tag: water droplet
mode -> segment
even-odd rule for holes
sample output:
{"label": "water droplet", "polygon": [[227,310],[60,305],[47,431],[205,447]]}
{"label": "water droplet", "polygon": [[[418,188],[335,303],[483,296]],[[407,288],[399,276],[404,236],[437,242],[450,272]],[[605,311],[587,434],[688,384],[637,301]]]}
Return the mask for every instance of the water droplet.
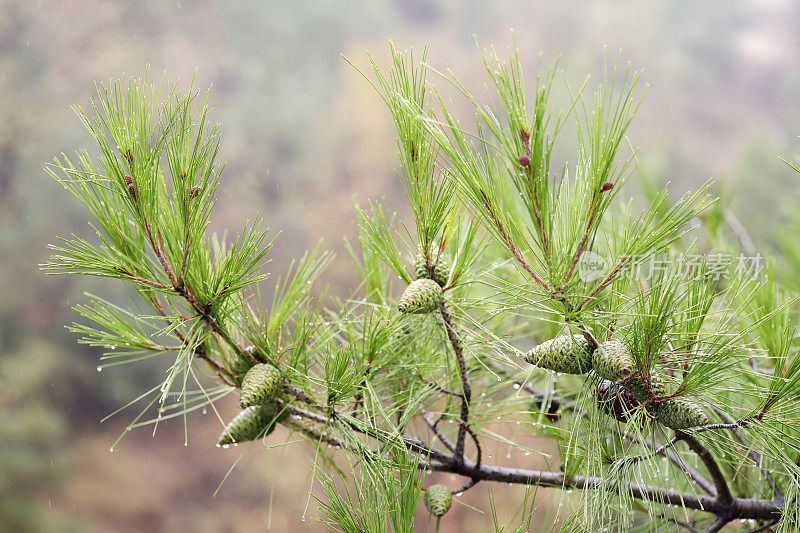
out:
{"label": "water droplet", "polygon": [[223,445],[222,446],[223,449],[227,449],[231,446],[229,444],[225,444]]}
{"label": "water droplet", "polygon": [[102,367],[101,366],[97,366],[97,369],[96,367],[97,372],[101,372],[102,371]]}
{"label": "water droplet", "polygon": [[112,453],[114,452],[114,448],[112,446],[110,449],[109,447],[109,452]]}

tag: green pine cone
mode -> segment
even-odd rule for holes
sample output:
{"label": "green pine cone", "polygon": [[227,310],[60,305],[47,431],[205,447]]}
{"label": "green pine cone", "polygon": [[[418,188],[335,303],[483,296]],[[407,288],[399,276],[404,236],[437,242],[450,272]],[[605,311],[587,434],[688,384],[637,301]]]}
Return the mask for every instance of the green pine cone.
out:
{"label": "green pine cone", "polygon": [[574,335],[564,335],[547,341],[533,348],[525,357],[526,361],[537,366],[563,373],[576,374],[583,374],[589,372],[592,368],[592,352],[587,341],[583,335],[576,334]]}
{"label": "green pine cone", "polygon": [[414,268],[417,279],[432,279],[437,282],[442,287],[446,286],[449,276],[449,266],[444,256],[440,256],[437,263],[433,267],[433,278],[431,278],[430,272],[426,267],[426,262],[423,254],[419,254],[416,259],[415,266]]}
{"label": "green pine cone", "polygon": [[245,409],[238,414],[226,427],[219,437],[218,442],[218,447],[235,443],[251,441],[263,436],[269,435],[274,429],[275,423],[278,413],[278,406],[271,402],[262,405],[252,406]]}
{"label": "green pine cone", "polygon": [[439,484],[435,484],[428,488],[424,496],[424,502],[426,507],[431,514],[437,517],[443,516],[449,509],[452,503],[452,495],[449,489],[443,485]]}
{"label": "green pine cone", "polygon": [[625,387],[638,402],[644,402],[650,399],[654,396],[664,396],[667,394],[666,389],[666,382],[660,374],[655,373],[650,375],[650,389],[641,374],[628,380],[624,383]]}
{"label": "green pine cone", "polygon": [[398,305],[398,310],[402,313],[408,313],[423,314],[435,311],[444,300],[442,287],[434,281],[429,279],[419,279],[412,282],[406,289],[400,299]]}
{"label": "green pine cone", "polygon": [[248,371],[243,380],[241,385],[240,406],[244,408],[260,404],[273,397],[279,389],[281,381],[281,375],[278,369],[271,365],[262,363],[254,366]]}
{"label": "green pine cone", "polygon": [[680,398],[674,398],[657,406],[656,411],[656,419],[662,424],[672,429],[677,430],[685,429],[709,424],[710,420],[701,408],[693,402]]}
{"label": "green pine cone", "polygon": [[592,355],[592,364],[596,372],[605,379],[612,381],[619,381],[632,375],[634,371],[634,360],[632,355],[626,345],[618,341],[608,341],[599,345]]}

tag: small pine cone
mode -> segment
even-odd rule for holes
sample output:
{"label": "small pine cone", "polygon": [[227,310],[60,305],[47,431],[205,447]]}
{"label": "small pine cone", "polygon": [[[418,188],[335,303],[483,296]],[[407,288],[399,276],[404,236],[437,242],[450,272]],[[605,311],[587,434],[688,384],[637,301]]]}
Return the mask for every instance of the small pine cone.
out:
{"label": "small pine cone", "polygon": [[[437,282],[442,287],[446,286],[449,276],[449,266],[444,256],[441,256],[433,267],[433,280]],[[425,256],[421,254],[417,256],[415,264],[415,274],[417,279],[431,279],[430,273],[426,266]]]}
{"label": "small pine cone", "polygon": [[270,398],[274,397],[280,386],[281,382],[281,375],[278,369],[271,365],[262,363],[254,366],[245,375],[241,385],[240,406],[244,408],[260,404]]}
{"label": "small pine cone", "polygon": [[563,373],[574,374],[583,374],[589,372],[592,368],[592,352],[587,341],[583,335],[576,334],[574,335],[564,335],[547,341],[533,348],[525,357],[526,361],[537,366]]}
{"label": "small pine cone", "polygon": [[425,506],[431,514],[437,517],[443,516],[449,509],[452,503],[452,495],[449,489],[443,485],[439,484],[435,484],[428,488],[425,494],[424,499]]}
{"label": "small pine cone", "polygon": [[606,381],[599,384],[596,389],[596,399],[598,408],[603,412],[623,423],[627,421],[627,413],[639,405],[631,394],[619,385],[612,382]]}
{"label": "small pine cone", "polygon": [[411,283],[406,289],[400,299],[398,305],[398,310],[402,313],[408,313],[423,314],[435,311],[444,300],[442,287],[434,281],[429,279],[418,279]]}
{"label": "small pine cone", "polygon": [[629,391],[638,402],[644,402],[655,396],[664,396],[667,394],[666,389],[666,382],[660,374],[651,374],[649,379],[650,383],[650,388],[642,375],[635,376],[628,380],[624,384],[625,388]]}
{"label": "small pine cone", "polygon": [[685,429],[710,424],[709,419],[702,409],[695,403],[681,398],[673,398],[657,406],[656,411],[656,419],[662,424],[672,429],[677,430]]}
{"label": "small pine cone", "polygon": [[592,355],[592,363],[595,371],[602,377],[611,381],[619,381],[628,377],[633,374],[635,365],[633,357],[626,345],[618,341],[608,341],[599,345]]}
{"label": "small pine cone", "polygon": [[227,425],[225,429],[220,435],[218,441],[218,445],[222,446],[234,443],[251,441],[270,434],[274,430],[275,422],[278,418],[278,406],[271,402],[262,405],[252,406],[247,408],[242,411]]}

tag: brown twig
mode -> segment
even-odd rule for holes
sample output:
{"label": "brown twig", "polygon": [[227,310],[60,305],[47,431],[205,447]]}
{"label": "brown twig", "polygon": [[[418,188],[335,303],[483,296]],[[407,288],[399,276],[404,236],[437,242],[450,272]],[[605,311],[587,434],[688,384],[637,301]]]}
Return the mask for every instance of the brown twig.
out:
{"label": "brown twig", "polygon": [[590,209],[583,235],[574,255],[567,273],[562,283],[562,287],[565,286],[573,274],[587,245],[593,223],[598,213],[599,204],[595,200],[600,197],[595,194],[592,198]]}
{"label": "brown twig", "polygon": [[460,339],[455,331],[452,319],[447,309],[447,304],[443,301],[440,306],[440,310],[448,337],[451,343],[458,365],[459,374],[462,386],[461,409],[457,439],[454,455],[456,461],[463,461],[465,445],[465,440],[468,428],[470,411],[471,393],[471,386],[465,359],[463,353]]}
{"label": "brown twig", "polygon": [[485,192],[481,191],[483,198],[485,207],[489,213],[501,237],[509,250],[521,265],[542,288],[550,293],[550,287],[532,268],[525,260],[511,237],[507,232],[503,224],[496,215],[492,207],[489,199]]}
{"label": "brown twig", "polygon": [[416,376],[428,386],[433,389],[444,394],[452,395],[459,398],[463,398],[463,394],[449,390],[433,382],[428,380],[421,375],[421,373],[417,373]]}
{"label": "brown twig", "polygon": [[171,286],[155,281],[148,279],[142,277],[128,270],[124,269],[119,269],[118,272],[123,275],[128,277],[130,280],[140,284],[147,285],[159,289],[166,290],[170,290],[173,288]]}
{"label": "brown twig", "polygon": [[629,261],[629,257],[623,257],[620,261],[602,281],[590,293],[577,307],[577,311],[583,309],[587,303],[591,300],[610,283],[614,280],[616,276]]}
{"label": "brown twig", "polygon": [[455,444],[450,441],[438,428],[438,424],[442,419],[441,417],[435,421],[431,420],[427,415],[424,415],[423,418],[435,435],[450,452],[455,452]]}
{"label": "brown twig", "polygon": [[464,492],[468,490],[479,483],[482,480],[475,478],[471,478],[461,487],[457,489],[451,491],[452,494],[459,494]]}
{"label": "brown twig", "polygon": [[282,383],[282,390],[288,394],[294,397],[307,405],[316,409],[323,410],[323,407],[320,405],[312,398],[308,395],[300,388],[296,386],[292,385],[288,383]]}
{"label": "brown twig", "polygon": [[[409,449],[441,462],[453,462],[453,457],[431,447],[424,442],[392,434],[382,431],[375,427],[362,427],[356,424],[344,422],[350,428],[354,431],[375,439],[386,444],[392,440],[400,440]],[[290,404],[278,398],[277,403],[289,413],[322,425],[325,427],[332,427],[343,415],[339,413],[335,413],[332,417],[312,412]]]}

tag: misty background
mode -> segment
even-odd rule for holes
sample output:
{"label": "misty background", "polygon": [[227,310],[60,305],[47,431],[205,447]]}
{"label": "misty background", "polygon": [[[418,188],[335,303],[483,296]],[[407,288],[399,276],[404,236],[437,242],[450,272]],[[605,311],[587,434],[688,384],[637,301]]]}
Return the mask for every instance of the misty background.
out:
{"label": "misty background", "polygon": [[[274,447],[250,449],[216,495],[212,495],[243,450],[214,447],[221,425],[213,414],[189,416],[189,446],[180,420],[162,425],[154,436],[147,428],[131,432],[109,452],[133,414],[125,411],[100,424],[100,420],[154,384],[163,368],[156,363],[97,371],[99,351],[78,344],[63,326],[77,319],[71,308],[87,290],[125,306],[128,297],[123,286],[102,280],[44,276],[39,269],[57,235],[92,235],[85,210],[43,171],[55,155],[93,148],[70,106],[88,107],[93,84],[126,75],[192,80],[201,92],[211,85],[212,120],[222,123],[219,161],[227,163],[212,221],[212,230],[234,232],[260,212],[279,236],[268,270],[276,274],[318,241],[339,255],[324,279],[332,295],[345,296],[357,285],[342,240],[355,234],[353,202],[384,198],[389,209],[408,213],[396,173],[396,145],[390,115],[365,79],[341,55],[366,71],[370,52],[382,66],[389,65],[389,38],[401,49],[430,47],[428,62],[439,70],[451,69],[479,98],[486,95],[481,49],[493,46],[502,55],[515,38],[531,82],[538,68],[560,59],[554,93],[566,95],[565,83],[578,87],[590,73],[589,90],[595,87],[605,59],[621,58],[643,72],[648,91],[628,137],[637,151],[638,172],[657,182],[671,181],[675,196],[714,177],[721,184],[726,204],[745,226],[763,255],[770,255],[787,227],[797,224],[798,176],[778,158],[792,159],[800,150],[800,4],[789,0],[512,2],[471,0],[231,1],[0,0],[0,489],[0,531],[241,531],[246,530],[321,531],[316,502],[310,496],[312,454],[287,433],[275,432]],[[442,531],[488,531],[490,520],[485,488],[466,494],[451,511]],[[501,512],[511,516],[524,488],[494,487]],[[225,417],[238,412],[233,398],[218,405]],[[565,160],[577,152],[566,137],[560,149]],[[535,468],[534,458],[514,457],[510,464]],[[544,488],[540,513],[553,512]],[[447,93],[447,82],[433,77],[433,81]],[[430,525],[423,511],[419,528]]]}

